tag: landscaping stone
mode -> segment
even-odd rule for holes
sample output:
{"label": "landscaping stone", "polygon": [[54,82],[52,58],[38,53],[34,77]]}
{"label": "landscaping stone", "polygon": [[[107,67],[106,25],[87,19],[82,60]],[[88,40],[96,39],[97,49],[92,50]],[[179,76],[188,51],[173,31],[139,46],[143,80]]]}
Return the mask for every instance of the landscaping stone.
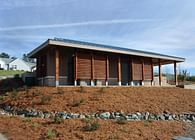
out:
{"label": "landscaping stone", "polygon": [[192,138],[180,136],[176,136],[171,139],[173,140],[195,140]]}
{"label": "landscaping stone", "polygon": [[105,119],[109,119],[110,117],[110,112],[105,112],[100,114],[100,118]]}

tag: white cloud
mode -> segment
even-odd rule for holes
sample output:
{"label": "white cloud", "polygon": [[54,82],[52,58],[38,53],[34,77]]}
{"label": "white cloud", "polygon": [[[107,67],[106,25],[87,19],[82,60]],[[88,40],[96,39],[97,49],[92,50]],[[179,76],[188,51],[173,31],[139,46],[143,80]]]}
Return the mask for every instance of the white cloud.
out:
{"label": "white cloud", "polygon": [[114,19],[110,20],[102,20],[90,21],[78,22],[70,23],[58,24],[54,24],[38,25],[32,25],[22,26],[6,27],[2,27],[1,26],[0,31],[10,31],[19,30],[40,29],[54,28],[69,27],[83,26],[94,25],[101,25],[118,24],[134,23],[139,22],[147,22],[160,21],[160,19]]}

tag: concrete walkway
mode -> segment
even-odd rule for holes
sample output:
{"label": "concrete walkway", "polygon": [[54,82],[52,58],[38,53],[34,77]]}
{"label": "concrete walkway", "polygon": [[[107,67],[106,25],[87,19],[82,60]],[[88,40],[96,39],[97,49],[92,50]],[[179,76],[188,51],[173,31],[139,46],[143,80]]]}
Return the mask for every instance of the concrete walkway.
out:
{"label": "concrete walkway", "polygon": [[3,136],[0,132],[0,140],[8,140],[4,137],[6,136]]}

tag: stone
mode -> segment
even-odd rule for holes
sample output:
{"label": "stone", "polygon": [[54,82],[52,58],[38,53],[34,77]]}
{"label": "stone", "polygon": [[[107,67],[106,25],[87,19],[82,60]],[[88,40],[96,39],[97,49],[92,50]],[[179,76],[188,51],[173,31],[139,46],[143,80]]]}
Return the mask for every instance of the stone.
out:
{"label": "stone", "polygon": [[148,112],[146,112],[144,116],[144,119],[147,120],[148,120],[150,113]]}
{"label": "stone", "polygon": [[164,122],[165,118],[164,115],[158,115],[158,119],[161,120],[163,120]]}
{"label": "stone", "polygon": [[171,139],[173,140],[195,140],[192,138],[180,136],[176,136]]}
{"label": "stone", "polygon": [[105,119],[109,119],[110,117],[110,112],[105,112],[100,114],[100,118]]}
{"label": "stone", "polygon": [[85,119],[85,115],[80,114],[79,117],[81,119]]}

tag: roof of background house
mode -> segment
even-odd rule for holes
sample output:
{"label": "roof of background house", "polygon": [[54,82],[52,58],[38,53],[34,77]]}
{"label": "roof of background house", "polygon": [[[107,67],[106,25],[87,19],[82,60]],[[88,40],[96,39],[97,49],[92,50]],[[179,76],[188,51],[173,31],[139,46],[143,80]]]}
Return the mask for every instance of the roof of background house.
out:
{"label": "roof of background house", "polygon": [[19,60],[26,64],[27,66],[31,67],[31,68],[36,66],[36,63],[29,62],[22,60],[24,59],[18,58],[9,63],[15,62],[13,61]]}
{"label": "roof of background house", "polygon": [[82,41],[71,40],[69,39],[56,38],[52,39],[49,39],[38,47],[28,54],[29,57],[33,57],[33,55],[34,55],[42,49],[48,45],[58,45],[71,47],[78,48],[94,50],[101,51],[117,53],[133,55],[138,56],[150,57],[155,58],[165,59],[172,60],[176,61],[181,62],[185,61],[185,58],[172,56],[168,55],[161,54],[157,53],[150,52],[138,50],[125,48],[108,45],[104,45],[100,44],[86,42]]}
{"label": "roof of background house", "polygon": [[1,59],[4,63],[5,61],[5,64],[8,64],[13,61],[13,59],[7,58],[0,58],[0,61]]}

